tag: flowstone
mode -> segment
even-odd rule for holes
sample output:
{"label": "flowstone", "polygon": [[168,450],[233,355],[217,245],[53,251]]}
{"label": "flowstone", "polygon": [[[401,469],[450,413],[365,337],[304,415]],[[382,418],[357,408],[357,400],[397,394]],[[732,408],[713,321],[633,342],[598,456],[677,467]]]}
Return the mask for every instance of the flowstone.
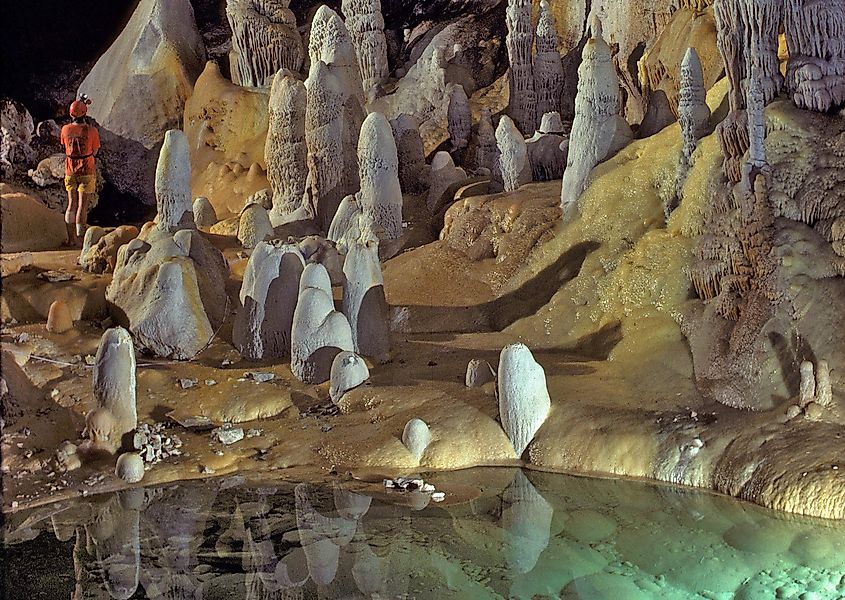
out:
{"label": "flowstone", "polygon": [[497,379],[498,387],[499,413],[502,425],[513,445],[517,456],[521,456],[548,415],[551,406],[544,369],[535,360],[527,346],[517,343],[505,347],[500,354]]}

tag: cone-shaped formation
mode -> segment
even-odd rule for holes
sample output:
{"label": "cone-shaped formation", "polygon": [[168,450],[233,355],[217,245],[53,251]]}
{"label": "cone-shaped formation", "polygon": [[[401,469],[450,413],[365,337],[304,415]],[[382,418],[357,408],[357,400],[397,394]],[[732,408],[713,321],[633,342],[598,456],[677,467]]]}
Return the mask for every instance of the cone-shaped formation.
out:
{"label": "cone-shaped formation", "polygon": [[402,441],[410,453],[419,461],[420,461],[431,440],[431,433],[427,424],[422,419],[414,418],[409,421],[405,426],[402,435]]}
{"label": "cone-shaped formation", "polygon": [[509,0],[506,12],[506,21],[508,32],[506,39],[509,61],[509,100],[508,112],[521,132],[531,135],[536,127],[536,99],[532,57],[534,37],[531,15],[532,5],[531,0]]}
{"label": "cone-shaped formation", "polygon": [[765,106],[765,96],[758,68],[752,65],[747,85],[746,101],[749,147],[748,166],[753,170],[761,170],[767,163],[764,143],[766,136],[766,131],[764,110]]}
{"label": "cone-shaped formation", "polygon": [[342,200],[333,218],[327,234],[327,239],[333,242],[345,253],[348,244],[346,239],[347,233],[356,223],[359,216],[363,215],[363,210],[359,202],[357,195],[349,195]]}
{"label": "cone-shaped formation", "polygon": [[304,84],[293,76],[280,72],[274,77],[269,100],[269,120],[264,155],[267,168],[267,179],[272,191],[272,208],[270,212],[270,220],[274,227],[291,221],[312,218],[310,207],[304,204],[308,170],[307,157],[308,153],[305,136],[306,102],[307,97]]}
{"label": "cone-shaped formation", "polygon": [[513,122],[508,116],[502,116],[496,131],[496,138],[499,151],[499,166],[505,191],[513,191],[532,180],[532,172],[525,141],[522,135]]}
{"label": "cone-shaped formation", "polygon": [[[683,138],[683,146],[676,178],[676,198],[680,200],[681,193],[691,162],[692,155],[695,150],[699,140],[706,132],[710,116],[710,110],[706,102],[706,91],[704,84],[703,72],[698,54],[694,48],[688,48],[682,61],[678,110],[678,118]],[[665,207],[665,213],[667,218],[674,207],[670,205]]]}
{"label": "cone-shaped formation", "polygon": [[356,52],[360,73],[365,91],[379,84],[387,77],[388,71],[387,46],[384,31],[384,20],[382,16],[380,0],[343,0],[341,9],[345,19],[345,24],[351,36]]}
{"label": "cone-shaped formation", "polygon": [[344,351],[337,354],[332,363],[330,377],[330,396],[333,402],[337,404],[345,393],[363,384],[369,377],[369,370],[364,360],[353,352],[348,351]]}
{"label": "cone-shaped formation", "polygon": [[400,186],[402,190],[412,194],[421,194],[428,188],[427,168],[425,161],[425,151],[418,125],[414,117],[406,113],[403,113],[391,121],[391,125],[396,146],[399,166],[399,176]]}
{"label": "cone-shaped formation", "polygon": [[453,149],[462,149],[468,146],[471,134],[472,124],[472,117],[468,97],[462,85],[455,85],[451,89],[447,114],[448,129]]}
{"label": "cone-shaped formation", "polygon": [[438,211],[453,200],[453,195],[446,197],[448,191],[456,184],[467,179],[466,173],[461,167],[456,167],[452,158],[447,151],[438,151],[431,162],[429,191],[427,202],[428,209],[433,213]]}
{"label": "cone-shaped formation", "polygon": [[296,245],[260,242],[251,255],[245,271],[240,292],[241,306],[236,315],[233,327],[233,343],[243,357],[253,360],[269,359],[289,355],[291,350],[291,334],[293,319],[298,297],[300,277],[305,267],[305,261]]}
{"label": "cone-shaped formation", "polygon": [[269,85],[275,73],[281,69],[288,69],[296,73],[301,69],[304,58],[304,47],[296,26],[296,20],[292,11],[288,8],[289,0],[226,0],[226,14],[233,33],[232,40],[232,49],[229,56],[232,81],[238,85],[255,87]]}
{"label": "cone-shaped formation", "polygon": [[245,206],[241,212],[238,225],[238,240],[244,248],[253,248],[259,243],[265,240],[273,234],[273,229],[268,212],[260,203],[250,203]]}
{"label": "cone-shaped formation", "polygon": [[831,407],[833,402],[832,393],[832,387],[830,377],[830,368],[827,360],[819,360],[816,369],[816,403],[823,407]]}
{"label": "cone-shaped formation", "polygon": [[297,304],[294,314],[291,341],[291,371],[301,382],[317,384],[330,380],[331,365],[336,355],[342,351],[353,351],[352,331],[345,316],[334,310],[334,303],[332,299],[330,278],[325,268],[319,264],[309,264],[302,273]]}
{"label": "cone-shaped formation", "polygon": [[368,357],[378,362],[387,362],[390,354],[390,342],[388,320],[388,307],[384,292],[384,283],[378,255],[378,241],[370,230],[365,230],[359,239],[353,241],[348,247],[343,269],[345,277],[343,296],[343,310],[351,327],[354,350],[360,355]]}
{"label": "cone-shaped formation", "polygon": [[164,142],[160,152],[155,175],[155,191],[158,213],[156,221],[159,229],[166,232],[172,232],[185,228],[194,228],[194,223],[191,196],[191,170],[188,141],[182,130],[168,130],[165,135]]}
{"label": "cone-shaped formation", "polygon": [[73,328],[73,320],[68,306],[66,302],[62,300],[56,300],[50,304],[46,326],[48,332],[60,334],[68,331]]}
{"label": "cone-shaped formation", "polygon": [[495,372],[491,366],[486,360],[480,359],[471,359],[468,363],[465,378],[465,383],[466,387],[480,387],[489,382],[495,381],[496,376]]}
{"label": "cone-shaped formation", "polygon": [[577,214],[577,201],[587,186],[587,181],[591,171],[596,165],[614,154],[630,141],[632,136],[629,126],[619,114],[620,100],[619,82],[611,56],[610,48],[602,37],[600,20],[594,19],[592,26],[592,37],[587,41],[582,54],[582,62],[578,70],[578,89],[575,102],[575,116],[570,137],[567,165],[562,182],[561,205],[564,212],[564,219],[569,220]]}
{"label": "cone-shaped formation", "polygon": [[144,474],[144,463],[140,455],[135,452],[127,452],[118,457],[115,469],[115,475],[127,483],[136,483],[142,481]]}
{"label": "cone-shaped formation", "polygon": [[346,93],[362,101],[364,94],[354,43],[349,31],[340,16],[326,5],[321,5],[316,12],[312,20],[309,38],[308,51],[312,68],[319,61],[333,65],[342,81]]}
{"label": "cone-shaped formation", "polygon": [[533,60],[533,72],[535,84],[536,102],[536,115],[541,118],[545,113],[560,111],[560,101],[564,80],[564,72],[560,54],[557,46],[558,42],[556,26],[549,4],[546,0],[542,0],[540,4],[540,14],[536,30],[536,54]]}
{"label": "cone-shaped formation", "polygon": [[193,209],[194,221],[197,228],[204,229],[208,229],[219,221],[218,220],[215,209],[207,197],[202,196],[196,198],[193,203]]}
{"label": "cone-shaped formation", "polygon": [[550,408],[550,397],[547,389],[544,369],[535,361],[531,352],[525,345],[518,343],[507,346],[501,351],[498,369],[498,387],[499,413],[502,426],[512,443],[517,456],[521,456],[548,415]]}
{"label": "cone-shaped formation", "polygon": [[368,115],[361,128],[358,146],[358,157],[360,186],[359,201],[364,213],[373,220],[379,230],[383,231],[385,241],[398,239],[402,234],[402,208],[403,200],[398,174],[399,165],[396,145],[389,122],[381,113],[373,112]]}
{"label": "cone-shaped formation", "polygon": [[136,364],[134,346],[130,333],[121,327],[117,327],[108,330],[103,334],[97,351],[93,379],[93,391],[98,407],[106,410],[112,417],[114,424],[112,441],[116,450],[120,445],[122,436],[133,430],[137,425],[136,392]]}

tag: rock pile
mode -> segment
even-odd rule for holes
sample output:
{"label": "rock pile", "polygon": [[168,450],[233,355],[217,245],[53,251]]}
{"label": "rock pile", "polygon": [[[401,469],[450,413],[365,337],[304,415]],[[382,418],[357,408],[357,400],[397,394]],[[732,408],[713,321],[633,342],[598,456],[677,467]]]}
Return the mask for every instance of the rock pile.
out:
{"label": "rock pile", "polygon": [[147,465],[155,464],[173,456],[181,455],[182,441],[177,435],[167,433],[165,423],[140,423],[135,430],[133,438],[133,447]]}

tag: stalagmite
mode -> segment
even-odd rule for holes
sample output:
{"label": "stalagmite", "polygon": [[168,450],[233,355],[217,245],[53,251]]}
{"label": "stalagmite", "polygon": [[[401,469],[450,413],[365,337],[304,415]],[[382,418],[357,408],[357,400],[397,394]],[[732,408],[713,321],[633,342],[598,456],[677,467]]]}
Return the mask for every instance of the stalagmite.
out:
{"label": "stalagmite", "polygon": [[327,234],[327,239],[342,247],[343,252],[346,248],[346,242],[345,238],[348,231],[355,223],[359,216],[363,215],[363,210],[356,195],[350,195],[345,197],[339,206],[333,218]]}
{"label": "stalagmite", "polygon": [[511,119],[507,116],[502,116],[496,131],[496,138],[499,151],[499,165],[505,192],[513,191],[532,180],[532,173],[526,145],[524,138]]}
{"label": "stalagmite", "polygon": [[402,435],[402,441],[410,453],[419,461],[420,461],[431,440],[431,433],[427,424],[421,419],[415,418],[408,421],[404,428]]}
{"label": "stalagmite", "polygon": [[355,352],[381,363],[386,362],[390,356],[390,340],[388,322],[388,307],[384,292],[384,283],[378,255],[378,241],[370,231],[364,231],[362,237],[349,245],[343,269],[345,277],[343,296],[343,311],[347,318],[352,331],[352,338]]}
{"label": "stalagmite", "polygon": [[321,5],[316,12],[312,20],[308,46],[308,51],[312,70],[319,61],[335,68],[342,81],[345,92],[363,102],[364,92],[354,44],[349,31],[343,21],[338,14],[325,5]]}
{"label": "stalagmite", "polygon": [[337,354],[333,360],[330,375],[331,382],[329,392],[332,400],[336,405],[346,392],[363,384],[369,377],[369,370],[364,360],[353,352],[348,351],[344,351]]}
{"label": "stalagmite", "polygon": [[144,463],[139,454],[135,452],[127,452],[118,457],[115,469],[115,475],[127,483],[136,483],[142,481],[144,474]]}
{"label": "stalagmite", "polygon": [[260,203],[252,203],[246,205],[241,212],[239,219],[237,239],[245,249],[253,248],[259,243],[265,240],[273,234],[273,229],[268,212]]}
{"label": "stalagmite", "polygon": [[[688,48],[681,64],[681,71],[678,113],[678,118],[683,138],[683,146],[676,177],[676,199],[680,201],[682,188],[691,164],[691,157],[697,146],[699,140],[706,132],[710,116],[710,110],[706,102],[706,90],[704,86],[703,72],[698,54],[694,48]],[[665,212],[667,219],[674,206],[665,206]]]}
{"label": "stalagmite", "polygon": [[233,34],[232,39],[232,49],[229,56],[232,81],[238,85],[256,87],[269,85],[274,75],[281,69],[288,69],[295,73],[301,69],[304,58],[304,47],[296,26],[295,16],[288,7],[290,0],[226,0],[226,15]]}
{"label": "stalagmite", "polygon": [[540,14],[536,30],[536,54],[533,60],[533,71],[535,83],[536,103],[536,115],[541,118],[547,113],[560,111],[560,101],[564,80],[564,73],[560,54],[558,50],[558,41],[555,20],[547,0],[541,0],[540,5]]}
{"label": "stalagmite", "polygon": [[821,406],[827,408],[832,407],[833,398],[832,397],[832,387],[830,377],[830,368],[827,360],[819,360],[816,366],[816,384],[815,389],[816,397],[815,402]]}
{"label": "stalagmite", "polygon": [[546,384],[546,379],[543,367],[537,363],[528,347],[519,342],[505,347],[501,352],[498,369],[498,387],[499,413],[502,426],[512,443],[517,456],[521,456],[548,415],[550,408],[550,399]]}
{"label": "stalagmite", "polygon": [[578,213],[578,199],[586,188],[591,170],[599,163],[611,157],[629,142],[632,136],[630,128],[619,114],[620,100],[619,82],[611,56],[610,48],[602,37],[602,26],[596,17],[591,26],[591,38],[587,41],[582,54],[582,62],[578,70],[578,89],[575,102],[575,116],[572,127],[566,169],[562,180],[561,207],[564,212],[564,220],[570,220]]}
{"label": "stalagmite", "polygon": [[300,276],[305,268],[305,260],[296,245],[260,242],[251,255],[244,274],[240,292],[241,307],[236,314],[233,329],[233,343],[243,357],[253,360],[269,359],[289,355],[291,350],[291,334],[293,319],[298,297]]}
{"label": "stalagmite", "polygon": [[264,156],[267,168],[267,179],[272,191],[272,208],[269,215],[271,224],[275,227],[292,221],[313,218],[309,207],[304,203],[308,170],[307,156],[308,152],[305,136],[306,102],[306,92],[304,84],[293,76],[280,72],[274,76],[270,95],[268,131],[265,144]]}
{"label": "stalagmite", "polygon": [[493,126],[492,117],[489,109],[483,108],[480,112],[480,117],[477,129],[475,163],[476,169],[484,169],[488,170],[491,177],[491,193],[501,191],[503,188],[501,180],[501,173],[498,167],[499,157],[499,149],[497,144],[495,130]]}
{"label": "stalagmite", "polygon": [[215,209],[207,197],[200,196],[195,199],[192,206],[194,221],[197,228],[204,229],[208,229],[219,221],[218,220]]}
{"label": "stalagmite", "polygon": [[399,178],[401,190],[411,194],[421,194],[428,188],[427,166],[425,162],[425,151],[418,125],[414,117],[406,113],[403,113],[391,121],[391,125],[396,146],[399,166]]}
{"label": "stalagmite", "polygon": [[448,127],[452,148],[458,150],[467,147],[470,139],[472,126],[472,117],[468,97],[462,85],[456,85],[451,88],[449,98],[449,102],[447,114]]}
{"label": "stalagmite", "polygon": [[565,169],[568,150],[568,138],[563,135],[563,125],[558,112],[544,113],[539,129],[532,138],[526,141],[529,162],[531,167],[533,181],[549,181],[562,178]]}
{"label": "stalagmite", "polygon": [[66,302],[62,300],[57,300],[52,302],[49,308],[46,328],[48,332],[60,334],[68,331],[73,328],[73,320],[68,306]]}
{"label": "stalagmite", "polygon": [[444,196],[450,188],[458,182],[466,180],[467,176],[465,171],[461,167],[456,167],[451,156],[448,152],[440,151],[435,154],[431,164],[429,194],[428,192],[427,205],[429,211],[434,212],[442,208],[444,203],[450,203],[453,198],[446,198],[444,202]]}
{"label": "stalagmite", "polygon": [[302,382],[317,384],[322,383],[329,379],[332,364],[335,357],[341,351],[353,351],[352,331],[345,315],[334,310],[330,279],[326,270],[321,264],[308,264],[302,274],[297,303],[293,319],[291,342],[291,368],[294,376]]}
{"label": "stalagmite", "polygon": [[508,32],[506,39],[509,62],[509,100],[508,113],[520,131],[526,134],[532,134],[536,125],[536,100],[532,59],[534,35],[531,16],[532,4],[531,0],[509,0],[506,12],[506,21]]}
{"label": "stalagmite", "polygon": [[371,218],[379,230],[384,232],[384,241],[396,240],[402,236],[402,193],[398,176],[398,159],[396,146],[389,122],[381,113],[371,112],[362,124],[358,145],[358,156],[360,185],[359,202],[364,214]]}
{"label": "stalagmite", "polygon": [[98,407],[107,410],[114,420],[115,448],[120,446],[122,437],[133,430],[137,425],[136,392],[136,364],[134,346],[130,333],[121,327],[117,327],[108,330],[103,334],[97,351],[93,377],[93,391]]}
{"label": "stalagmite", "polygon": [[814,367],[812,362],[808,361],[803,361],[800,366],[799,404],[802,408],[811,402],[815,401],[816,391],[816,380],[814,374]]}
{"label": "stalagmite", "polygon": [[465,383],[466,387],[480,387],[487,383],[495,381],[496,376],[495,372],[489,363],[482,359],[471,359],[468,363],[465,375]]}
{"label": "stalagmite", "polygon": [[765,97],[758,68],[752,65],[747,83],[746,106],[749,146],[748,166],[753,171],[763,169],[766,165],[766,156],[764,143],[766,136],[766,131],[764,110],[765,106]]}
{"label": "stalagmite", "polygon": [[188,141],[182,130],[168,130],[165,135],[164,142],[160,152],[155,175],[155,190],[158,214],[156,220],[158,229],[165,232],[174,232],[180,229],[195,227],[191,197],[191,170]]}
{"label": "stalagmite", "polygon": [[380,0],[343,0],[341,9],[345,19],[345,24],[351,36],[356,52],[359,68],[365,91],[379,84],[387,78],[388,71],[387,46],[384,31],[385,24],[382,16]]}

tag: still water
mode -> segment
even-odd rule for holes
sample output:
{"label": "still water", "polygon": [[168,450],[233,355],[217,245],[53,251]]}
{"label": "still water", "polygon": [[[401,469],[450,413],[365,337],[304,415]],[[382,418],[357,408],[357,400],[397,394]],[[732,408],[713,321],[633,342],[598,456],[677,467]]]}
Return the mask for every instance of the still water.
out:
{"label": "still water", "polygon": [[150,598],[167,600],[412,598],[459,599],[536,598],[636,600],[641,599],[845,599],[845,524],[780,514],[709,494],[639,482],[592,479],[507,469],[478,469],[432,476],[431,481],[448,495],[445,502],[433,503],[425,493],[386,492],[380,484],[321,485],[247,481],[239,477],[140,488],[8,515],[4,527],[3,598],[27,600],[43,598],[104,599]]}

